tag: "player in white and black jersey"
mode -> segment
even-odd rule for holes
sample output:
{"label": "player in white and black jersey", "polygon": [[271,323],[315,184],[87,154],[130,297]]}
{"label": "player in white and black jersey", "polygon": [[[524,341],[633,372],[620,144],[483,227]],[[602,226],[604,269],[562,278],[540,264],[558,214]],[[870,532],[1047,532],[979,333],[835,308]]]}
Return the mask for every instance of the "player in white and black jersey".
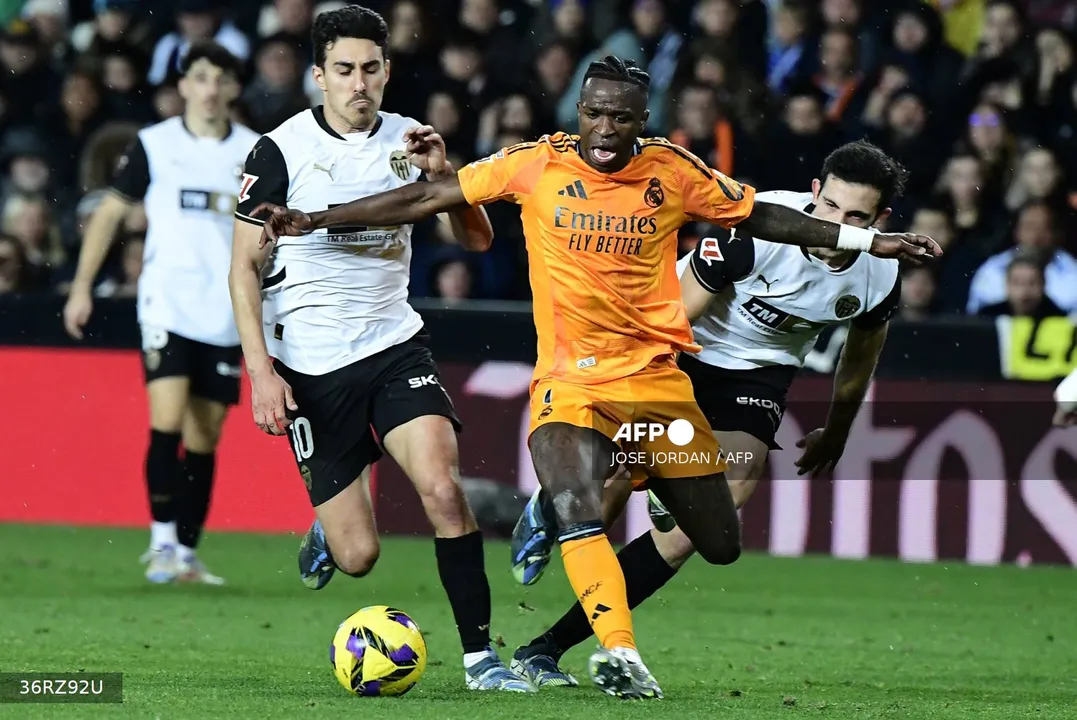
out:
{"label": "player in white and black jersey", "polygon": [[[823,330],[838,323],[851,323],[836,373],[833,399],[825,428],[814,430],[796,444],[804,451],[796,463],[802,475],[831,468],[839,461],[884,345],[889,321],[898,308],[901,288],[898,261],[858,252],[796,247],[745,236],[735,229],[702,239],[694,251],[678,262],[683,298],[701,353],[680,355],[678,364],[692,379],[696,401],[706,415],[724,453],[751,452],[751,462],[729,463],[725,473],[737,508],[743,506],[758,483],[784,412],[787,389]],[[890,215],[890,201],[902,192],[907,172],[878,148],[860,140],[835,150],[826,160],[810,192],[762,192],[757,200],[789,206],[826,220],[868,229]],[[630,607],[635,607],[660,589],[694,553],[692,543],[652,495],[650,500],[655,529],[631,542],[617,554],[624,573]],[[539,686],[571,685],[574,681],[557,666],[564,652],[589,638],[592,629],[579,603],[546,632],[515,652],[514,658]],[[535,492],[516,527],[512,544],[514,575],[528,585],[538,580],[549,558],[554,514],[542,492]],[[622,512],[631,490],[627,482],[614,480],[607,490],[603,511],[608,525]],[[698,505],[693,512],[712,512]]]}
{"label": "player in white and black jersey", "polygon": [[138,283],[137,307],[150,412],[151,434],[145,468],[152,518],[150,550],[143,556],[148,580],[158,583],[185,579],[220,585],[224,580],[209,573],[195,552],[210,503],[217,445],[228,407],[239,402],[241,351],[227,290],[232,238],[231,227],[243,161],[258,137],[255,132],[229,121],[229,106],[240,94],[241,63],[218,43],[194,43],[182,61],[179,91],[186,101],[184,115],[142,129],[121,158],[109,194],[90,219],[64,315],[65,329],[78,340],[93,311],[92,288],[118,229],[133,204],[144,202],[148,223],[142,271]]}
{"label": "player in white and black jersey", "polygon": [[[314,80],[323,92],[324,104],[295,116],[259,140],[246,162],[236,219],[233,263],[230,279],[234,308],[252,384],[254,421],[268,434],[290,434],[293,454],[317,516],[300,549],[299,564],[302,581],[314,590],[325,586],[337,569],[357,578],[370,572],[380,553],[369,487],[369,468],[387,451],[414,483],[433,528],[438,571],[454,614],[463,647],[466,683],[470,689],[533,692],[532,686],[504,665],[490,644],[491,601],[481,535],[459,483],[456,433],[461,427],[432,358],[421,318],[408,304],[412,227],[335,227],[300,237],[286,237],[262,249],[262,220],[251,215],[264,202],[315,212],[389,189],[452,173],[441,137],[415,120],[379,110],[392,65],[386,55],[388,28],[380,15],[366,8],[351,6],[319,15],[313,24]],[[488,248],[494,234],[483,209],[464,207],[450,214],[455,237],[467,250]]]}

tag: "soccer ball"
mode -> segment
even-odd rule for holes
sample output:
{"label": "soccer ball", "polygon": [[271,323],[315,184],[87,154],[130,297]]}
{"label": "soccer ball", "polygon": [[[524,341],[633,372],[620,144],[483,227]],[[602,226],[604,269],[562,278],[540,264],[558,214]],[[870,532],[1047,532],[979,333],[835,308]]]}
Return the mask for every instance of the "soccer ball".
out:
{"label": "soccer ball", "polygon": [[424,673],[427,657],[427,650],[421,630],[409,616],[400,610],[382,605],[363,608],[346,619],[338,628],[329,649],[330,659],[336,678],[347,691],[360,696],[399,696],[409,691],[419,680]]}

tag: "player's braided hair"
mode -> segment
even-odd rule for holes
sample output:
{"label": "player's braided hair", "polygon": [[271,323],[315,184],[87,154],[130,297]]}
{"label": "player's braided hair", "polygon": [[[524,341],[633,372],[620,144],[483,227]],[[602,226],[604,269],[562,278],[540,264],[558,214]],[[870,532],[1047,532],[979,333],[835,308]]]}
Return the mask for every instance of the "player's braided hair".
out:
{"label": "player's braided hair", "polygon": [[594,61],[589,65],[584,78],[585,82],[591,78],[630,83],[638,87],[644,91],[649,93],[650,77],[648,73],[636,65],[635,61],[622,59],[616,56],[609,55],[601,59]]}
{"label": "player's braided hair", "polygon": [[825,183],[828,177],[832,176],[849,183],[865,185],[876,189],[880,192],[879,211],[887,208],[895,197],[899,197],[903,194],[909,173],[902,165],[888,155],[881,149],[866,140],[861,139],[844,145],[833,151],[824,161],[820,177],[821,181]]}

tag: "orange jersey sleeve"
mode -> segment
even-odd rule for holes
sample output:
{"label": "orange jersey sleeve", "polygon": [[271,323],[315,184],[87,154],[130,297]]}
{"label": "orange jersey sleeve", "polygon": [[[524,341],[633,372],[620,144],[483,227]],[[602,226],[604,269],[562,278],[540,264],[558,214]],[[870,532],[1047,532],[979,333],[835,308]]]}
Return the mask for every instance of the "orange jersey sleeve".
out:
{"label": "orange jersey sleeve", "polygon": [[684,213],[693,221],[703,221],[729,228],[735,226],[750,214],[754,205],[756,191],[753,187],[742,184],[709,167],[700,159],[680,146],[660,140],[667,148],[683,161],[674,164],[680,177]]}
{"label": "orange jersey sleeve", "polygon": [[499,200],[504,200],[519,204],[532,193],[536,182],[549,158],[545,145],[547,137],[537,142],[524,143],[501,149],[497,153],[471,163],[458,171],[457,177],[468,204],[476,206]]}

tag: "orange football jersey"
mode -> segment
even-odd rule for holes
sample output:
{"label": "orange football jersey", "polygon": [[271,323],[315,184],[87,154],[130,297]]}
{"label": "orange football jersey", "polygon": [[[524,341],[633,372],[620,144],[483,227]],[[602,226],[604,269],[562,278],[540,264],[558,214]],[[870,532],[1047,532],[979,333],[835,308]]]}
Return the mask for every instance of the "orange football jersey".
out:
{"label": "orange football jersey", "polygon": [[538,347],[536,378],[548,375],[589,385],[627,376],[646,366],[655,357],[677,351],[698,352],[684,308],[676,268],[679,229],[689,221],[702,220],[730,227],[747,217],[754,204],[755,191],[716,172],[686,150],[663,139],[641,139],[629,164],[617,173],[602,173],[589,166],[579,154],[576,137],[561,133],[505,149],[461,169],[457,175],[465,197],[472,206],[505,199],[520,205],[529,261]]}

